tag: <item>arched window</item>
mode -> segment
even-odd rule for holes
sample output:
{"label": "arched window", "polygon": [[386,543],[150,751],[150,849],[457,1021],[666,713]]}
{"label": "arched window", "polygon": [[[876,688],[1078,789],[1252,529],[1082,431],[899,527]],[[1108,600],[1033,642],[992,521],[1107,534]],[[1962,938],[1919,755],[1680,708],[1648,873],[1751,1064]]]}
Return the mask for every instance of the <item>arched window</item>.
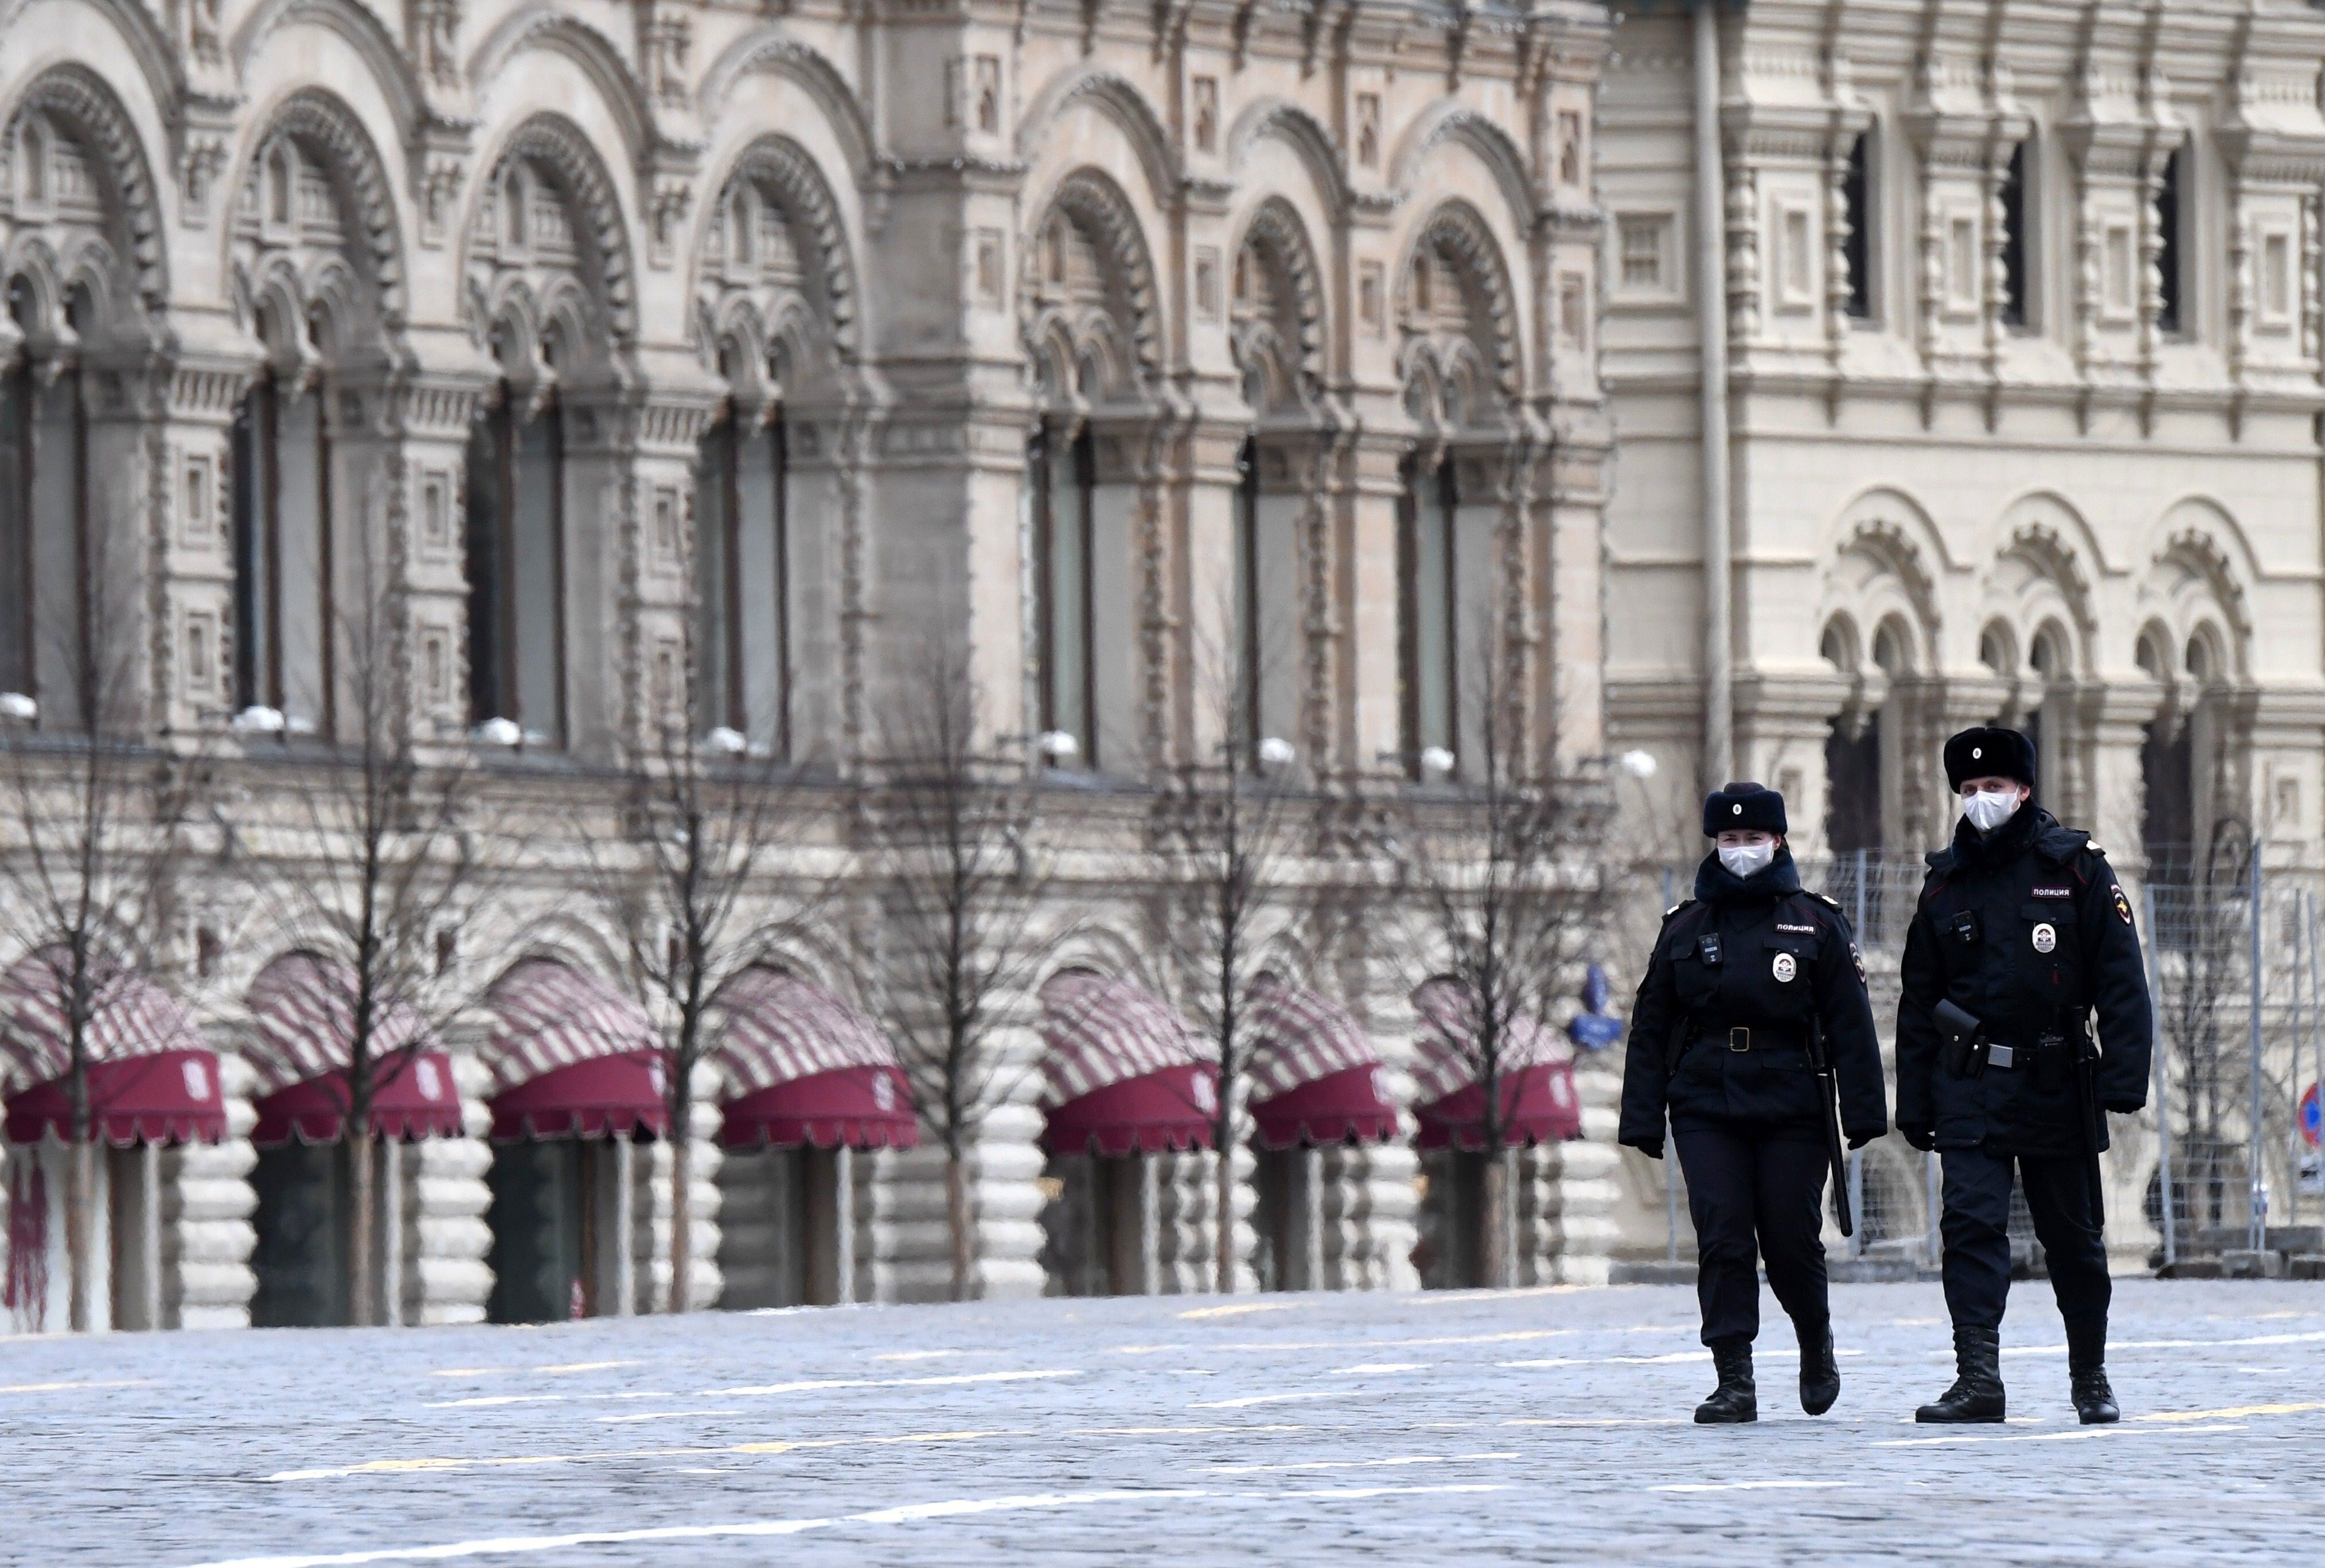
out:
{"label": "arched window", "polygon": [[2166,886],[2184,886],[2190,882],[2196,861],[2194,808],[2194,760],[2191,728],[2178,698],[2177,661],[2158,631],[2142,637],[2136,655],[2140,665],[2158,684],[2159,703],[2155,716],[2143,724],[2140,762],[2143,793],[2141,824],[2142,849],[2148,863],[2148,881]]}
{"label": "arched window", "polygon": [[[1883,711],[1878,705],[1854,707],[1830,719],[1825,745],[1827,784],[1826,842],[1836,856],[1880,851],[1883,844]],[[1859,675],[1854,640],[1840,623],[1828,627],[1821,641],[1821,655],[1846,675]]]}
{"label": "arched window", "polygon": [[1238,450],[1237,485],[1233,516],[1231,589],[1233,612],[1231,626],[1233,697],[1228,716],[1228,734],[1234,745],[1236,763],[1249,772],[1259,770],[1264,717],[1260,534],[1261,497],[1258,450],[1255,441],[1247,438]]}
{"label": "arched window", "polygon": [[764,418],[752,418],[746,405],[730,400],[703,440],[697,471],[696,534],[698,726],[730,728],[780,757],[791,755],[793,671],[788,432],[781,403]]}
{"label": "arched window", "polygon": [[99,662],[122,651],[94,646],[93,598],[106,566],[93,557],[90,508],[89,413],[82,368],[70,346],[91,329],[93,312],[85,292],[76,291],[67,302],[62,322],[42,321],[34,288],[20,277],[7,288],[10,316],[27,341],[0,385],[0,689],[35,698],[42,728],[81,728],[103,703],[107,681]]}
{"label": "arched window", "polygon": [[[236,406],[232,432],[230,520],[234,561],[232,700],[237,711],[257,706],[276,710],[298,728],[331,728],[333,630],[329,610],[331,483],[330,438],[325,415],[328,384],[320,375],[305,388],[277,367],[264,369]],[[262,324],[262,339],[278,335],[268,324]]]}
{"label": "arched window", "polygon": [[561,746],[567,735],[564,526],[565,437],[561,408],[553,389],[534,389],[506,377],[472,429],[468,458],[468,513],[465,557],[469,591],[469,707],[473,722],[500,717],[515,722],[529,739]]}
{"label": "arched window", "polygon": [[2070,811],[2076,804],[2068,798],[2069,760],[2066,748],[2070,719],[2072,664],[2065,633],[2055,625],[2044,626],[2035,636],[2028,661],[2035,684],[2035,699],[2023,727],[2037,747],[2037,766],[2043,782],[2042,793],[2054,811]]}
{"label": "arched window", "polygon": [[1399,694],[1403,753],[1409,771],[1420,777],[1423,753],[1432,749],[1456,752],[1459,654],[1455,640],[1456,543],[1459,501],[1453,462],[1449,456],[1432,464],[1408,458],[1403,467],[1397,529],[1397,589]]}
{"label": "arched window", "polygon": [[1070,764],[1092,770],[1099,765],[1099,738],[1096,725],[1092,626],[1096,465],[1093,441],[1086,427],[1068,440],[1059,440],[1046,423],[1033,437],[1027,454],[1032,483],[1036,647],[1041,730],[1071,736],[1078,745]]}
{"label": "arched window", "polygon": [[[20,356],[0,374],[0,691],[31,695],[36,688],[32,499],[34,414],[38,388],[31,357]],[[6,304],[12,320],[20,331],[32,323],[28,287],[20,280],[10,285]]]}

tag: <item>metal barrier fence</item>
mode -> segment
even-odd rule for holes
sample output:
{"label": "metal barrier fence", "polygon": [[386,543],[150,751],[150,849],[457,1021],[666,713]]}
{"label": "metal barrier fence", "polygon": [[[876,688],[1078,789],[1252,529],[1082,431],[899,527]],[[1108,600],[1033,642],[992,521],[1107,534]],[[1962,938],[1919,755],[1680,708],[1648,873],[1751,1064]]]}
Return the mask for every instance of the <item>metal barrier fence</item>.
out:
{"label": "metal barrier fence", "polygon": [[[2325,868],[2250,855],[2228,839],[2205,852],[2156,850],[2161,874],[2143,886],[2118,866],[2138,919],[2157,1028],[2148,1107],[2136,1117],[2111,1117],[2110,1230],[2123,1239],[2136,1217],[2120,1211],[2135,1202],[2154,1236],[2155,1261],[2168,1263],[2237,1250],[2317,1250],[2286,1234],[2325,1222],[2325,1168],[2320,1158],[2320,1080],[2325,1080]],[[1802,885],[1836,900],[1857,933],[1885,1043],[1894,1024],[1899,959],[1927,868],[1921,858],[1858,853],[1802,860]],[[1855,1156],[1850,1179],[1863,1220],[1849,1256],[1935,1263],[1936,1165],[1891,1136]],[[2039,1273],[2042,1262],[2021,1200],[2013,1202],[2014,1257],[2022,1270]],[[1676,1183],[1664,1198],[1674,1254],[1685,1216]],[[1667,895],[1685,890],[1693,867],[1671,867],[1657,878]]]}

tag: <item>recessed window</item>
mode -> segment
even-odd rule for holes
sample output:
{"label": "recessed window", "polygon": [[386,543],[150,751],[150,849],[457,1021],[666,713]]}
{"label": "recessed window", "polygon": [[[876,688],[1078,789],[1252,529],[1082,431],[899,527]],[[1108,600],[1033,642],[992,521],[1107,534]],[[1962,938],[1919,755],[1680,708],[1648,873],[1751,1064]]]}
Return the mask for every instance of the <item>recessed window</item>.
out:
{"label": "recessed window", "polygon": [[2153,205],[2153,218],[2158,242],[2157,264],[2159,289],[2157,327],[2165,333],[2179,334],[2187,329],[2184,311],[2189,252],[2183,230],[2191,208],[2188,187],[2191,180],[2188,152],[2183,146],[2171,153]]}
{"label": "recessed window", "polygon": [[1869,320],[1873,313],[1872,272],[1875,218],[1872,202],[1872,164],[1874,133],[1869,130],[1857,135],[1851,146],[1843,180],[1843,202],[1848,228],[1843,243],[1843,255],[1848,273],[1847,314],[1853,319]]}
{"label": "recessed window", "polygon": [[1445,459],[1432,469],[1409,459],[1405,465],[1398,522],[1399,699],[1403,761],[1412,776],[1423,777],[1422,754],[1431,750],[1454,751],[1456,732],[1455,540],[1459,501],[1451,459]]}
{"label": "recessed window", "polygon": [[2029,287],[2033,238],[2029,226],[2028,182],[2031,144],[2022,142],[2014,148],[1999,192],[2003,277],[2002,320],[2008,326],[2023,328],[2031,322]]}
{"label": "recessed window", "polygon": [[2259,254],[2259,298],[2261,313],[2265,325],[2281,328],[2289,324],[2293,314],[2292,236],[2281,228],[2264,233]]}
{"label": "recessed window", "polygon": [[1806,208],[1789,206],[1782,210],[1780,224],[1780,282],[1783,302],[1789,308],[1804,309],[1813,304],[1812,221]]}
{"label": "recessed window", "polygon": [[2117,320],[2126,320],[2134,313],[2136,299],[2135,271],[2135,255],[2132,230],[2128,225],[2111,225],[2106,231],[2104,244],[2104,304],[2107,315]]}
{"label": "recessed window", "polygon": [[1670,288],[1669,248],[1672,223],[1664,215],[1625,215],[1618,219],[1619,276],[1624,290],[1645,292],[1663,292]]}
{"label": "recessed window", "polygon": [[1950,307],[1959,312],[1974,311],[1979,306],[1978,226],[1975,216],[1959,213],[1949,220],[1946,258],[1946,292]]}

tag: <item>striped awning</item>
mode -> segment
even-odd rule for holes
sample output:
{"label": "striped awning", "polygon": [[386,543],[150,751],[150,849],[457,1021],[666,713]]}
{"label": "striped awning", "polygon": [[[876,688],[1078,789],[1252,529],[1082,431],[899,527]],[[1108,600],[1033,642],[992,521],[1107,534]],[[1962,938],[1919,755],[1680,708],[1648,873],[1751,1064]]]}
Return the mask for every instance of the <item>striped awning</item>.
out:
{"label": "striped awning", "polygon": [[[245,996],[255,1022],[255,1035],[244,1053],[255,1071],[262,1097],[347,1068],[351,1060],[359,975],[352,967],[325,962],[304,953],[281,957],[263,970]],[[376,997],[367,1053],[375,1061],[412,1046],[430,1034],[425,1021],[412,1007],[394,997]]]}
{"label": "striped awning", "polygon": [[1392,1138],[1397,1132],[1396,1109],[1386,1090],[1385,1069],[1376,1050],[1349,1011],[1314,991],[1272,977],[1263,977],[1254,985],[1253,1047],[1248,1070],[1251,1112],[1260,1142],[1271,1148]]}
{"label": "striped awning", "polygon": [[652,1021],[640,1006],[596,978],[551,959],[527,959],[514,966],[490,990],[486,1001],[494,1021],[483,1057],[493,1080],[493,1138],[621,1136],[666,1131],[666,1053]]}
{"label": "striped awning", "polygon": [[[116,1146],[222,1141],[227,1129],[217,1058],[182,1009],[159,986],[133,969],[107,961],[91,968],[94,1005],[82,1033],[93,1135]],[[71,989],[72,964],[67,949],[51,945],[26,956],[0,976],[0,1073],[12,1090],[6,1103],[5,1132],[11,1141],[33,1142],[49,1134],[70,1137],[71,1010],[65,1000]]]}
{"label": "striped awning", "polygon": [[[17,1087],[50,1081],[69,1072],[71,1063],[69,997],[74,972],[69,951],[51,945],[27,955],[0,975],[0,1056]],[[199,1034],[185,1013],[160,987],[132,968],[104,960],[91,960],[87,982],[94,1005],[84,1031],[85,1055],[91,1062],[132,1058],[183,1049],[206,1050]]]}
{"label": "striped awning", "polygon": [[725,1069],[732,1090],[723,1108],[722,1142],[733,1147],[800,1146],[909,1147],[917,1143],[918,1130],[908,1083],[889,1043],[869,1018],[829,991],[781,970],[757,966],[736,975],[722,988],[716,1001],[714,1056]]}
{"label": "striped awning", "polygon": [[1121,1153],[1211,1146],[1218,1072],[1199,1035],[1162,1001],[1132,982],[1072,970],[1055,976],[1042,988],[1044,1083],[1039,1102],[1050,1116],[1043,1141],[1054,1153]]}
{"label": "striped awning", "polygon": [[[1479,1009],[1474,995],[1448,977],[1427,981],[1414,991],[1418,1141],[1423,1148],[1455,1144],[1466,1148],[1483,1147],[1486,1097],[1477,1081],[1484,1068],[1475,1042]],[[1560,1141],[1581,1136],[1579,1104],[1572,1081],[1572,1046],[1530,1017],[1511,1020],[1496,1055],[1503,1142],[1513,1145]]]}

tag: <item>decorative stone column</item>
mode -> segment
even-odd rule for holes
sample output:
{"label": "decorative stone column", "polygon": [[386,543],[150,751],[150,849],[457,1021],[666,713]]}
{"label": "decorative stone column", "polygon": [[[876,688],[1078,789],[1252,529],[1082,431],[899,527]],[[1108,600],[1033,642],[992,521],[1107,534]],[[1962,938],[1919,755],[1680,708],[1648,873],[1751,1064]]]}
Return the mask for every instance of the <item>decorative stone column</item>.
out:
{"label": "decorative stone column", "polygon": [[477,1323],[484,1322],[494,1279],[487,1261],[493,1241],[486,1217],[491,1199],[486,1178],[491,1165],[490,1114],[484,1099],[490,1090],[490,1074],[470,1050],[453,1050],[454,1077],[466,1131],[464,1137],[428,1139],[406,1147],[401,1164],[401,1322],[416,1325]]}
{"label": "decorative stone column", "polygon": [[190,1144],[155,1150],[149,1174],[158,1180],[150,1195],[158,1199],[159,1239],[156,1290],[159,1321],[144,1326],[172,1328],[246,1327],[257,1282],[249,1262],[257,1240],[252,1220],[257,1200],[247,1178],[257,1159],[249,1139],[256,1119],[248,1098],[254,1077],[247,1064],[229,1052],[218,1054],[221,1095],[227,1119],[227,1139],[217,1145]]}
{"label": "decorative stone column", "polygon": [[[700,1061],[695,1065],[690,1177],[690,1276],[686,1295],[690,1308],[706,1308],[718,1303],[723,1287],[719,1266],[719,1220],[722,1190],[718,1177],[724,1153],[718,1140],[720,1125],[718,1069]],[[672,1183],[674,1158],[671,1141],[663,1137],[646,1144],[633,1144],[631,1239],[633,1294],[630,1310],[641,1315],[668,1312],[671,1295],[673,1226]]]}

